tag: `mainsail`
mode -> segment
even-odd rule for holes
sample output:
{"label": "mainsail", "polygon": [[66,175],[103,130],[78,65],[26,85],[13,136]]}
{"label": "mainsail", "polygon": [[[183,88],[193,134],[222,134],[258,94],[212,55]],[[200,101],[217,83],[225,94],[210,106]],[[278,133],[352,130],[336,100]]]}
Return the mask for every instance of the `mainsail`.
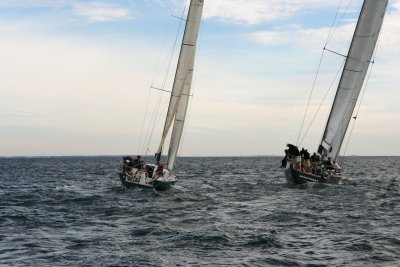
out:
{"label": "mainsail", "polygon": [[193,73],[196,45],[200,24],[204,0],[191,0],[190,4],[182,43],[176,72],[165,123],[163,132],[159,147],[156,153],[157,162],[159,162],[165,141],[172,123],[174,122],[174,126],[172,134],[168,156],[168,169],[173,170],[175,159],[176,158],[182,133],[190,91]]}
{"label": "mainsail", "polygon": [[360,92],[374,51],[382,24],[388,0],[365,0],[359,17],[352,41],[347,57],[339,84],[332,107],[318,152],[324,157],[329,157],[336,159],[338,155],[349,124]]}

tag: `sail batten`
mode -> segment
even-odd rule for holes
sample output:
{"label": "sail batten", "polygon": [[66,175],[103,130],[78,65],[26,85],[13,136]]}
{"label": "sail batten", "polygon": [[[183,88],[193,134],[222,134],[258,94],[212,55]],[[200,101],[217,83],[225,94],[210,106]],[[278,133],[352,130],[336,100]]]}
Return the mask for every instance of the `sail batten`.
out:
{"label": "sail batten", "polygon": [[186,112],[192,79],[196,46],[198,33],[199,30],[204,0],[191,0],[190,4],[183,38],[176,72],[168,109],[163,132],[159,146],[156,155],[159,162],[165,141],[165,140],[172,125],[174,123],[168,155],[168,169],[172,170],[178,150],[183,128]]}
{"label": "sail batten", "polygon": [[363,4],[353,37],[345,64],[329,117],[325,129],[321,143],[318,151],[324,157],[330,157],[335,160],[338,155],[355,107],[357,100],[365,79],[377,41],[382,24],[388,0],[365,0]]}

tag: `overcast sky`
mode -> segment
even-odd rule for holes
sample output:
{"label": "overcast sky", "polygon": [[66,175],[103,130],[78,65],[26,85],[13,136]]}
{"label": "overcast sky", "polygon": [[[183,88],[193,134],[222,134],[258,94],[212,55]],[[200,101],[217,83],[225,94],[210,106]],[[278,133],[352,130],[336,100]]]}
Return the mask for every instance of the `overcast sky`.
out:
{"label": "overcast sky", "polygon": [[[171,50],[180,51],[174,44],[181,21],[175,18],[183,15],[185,0],[116,0],[112,1],[52,0],[0,0],[0,156],[87,155],[115,155],[145,153],[153,154],[157,148],[169,95],[164,93],[159,105],[160,91],[150,90],[150,86],[170,88],[176,63],[176,53],[167,73]],[[319,61],[340,1],[336,0],[206,0],[197,53],[194,89],[181,152],[182,156],[257,155],[282,155],[286,144],[296,142]],[[346,155],[399,155],[400,117],[400,74],[400,0],[390,0],[374,64]],[[312,152],[319,145],[337,82],[333,80],[343,61],[341,56],[325,52],[305,125],[306,129],[322,101],[322,106],[302,144]],[[346,55],[362,1],[358,0],[343,0],[338,17],[342,19],[326,47],[332,50]],[[150,120],[160,106],[155,120]],[[153,121],[157,122],[151,135]],[[331,82],[335,85],[328,91]]]}

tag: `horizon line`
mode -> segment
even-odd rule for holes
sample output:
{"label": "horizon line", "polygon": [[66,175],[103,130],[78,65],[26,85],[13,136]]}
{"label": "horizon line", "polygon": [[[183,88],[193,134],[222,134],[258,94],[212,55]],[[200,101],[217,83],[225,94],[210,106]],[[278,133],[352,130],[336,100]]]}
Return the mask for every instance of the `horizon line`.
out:
{"label": "horizon line", "polygon": [[[31,156],[23,155],[18,155],[6,156],[0,155],[0,158],[50,158],[71,157],[121,157],[128,156],[131,154],[118,154],[120,155],[112,154],[108,154],[110,155],[104,154],[105,155],[98,154],[100,155],[29,155]],[[221,155],[215,156],[208,155],[204,156],[178,156],[178,158],[207,158],[205,157],[212,158],[222,158],[227,157],[225,158],[234,157],[282,157],[285,155]],[[400,157],[400,155],[359,155],[353,154],[355,155],[351,155],[341,156],[342,157]],[[162,155],[162,157],[166,157],[168,155]],[[143,156],[146,157],[154,157],[152,156]],[[136,155],[137,154],[133,154],[131,155]]]}

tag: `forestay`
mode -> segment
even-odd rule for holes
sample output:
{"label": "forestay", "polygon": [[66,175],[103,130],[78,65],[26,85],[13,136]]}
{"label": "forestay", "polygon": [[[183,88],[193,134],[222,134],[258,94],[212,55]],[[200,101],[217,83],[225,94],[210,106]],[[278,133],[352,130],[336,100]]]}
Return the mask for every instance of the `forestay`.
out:
{"label": "forestay", "polygon": [[345,64],[331,111],[320,146],[319,151],[323,157],[327,156],[336,159],[338,155],[356,104],[359,95],[374,51],[383,20],[388,0],[365,0],[359,17],[353,38]]}
{"label": "forestay", "polygon": [[204,0],[191,0],[188,13],[187,19],[176,72],[172,91],[161,141],[158,149],[156,153],[157,157],[157,161],[159,161],[163,148],[164,143],[173,122],[174,122],[174,126],[171,139],[168,156],[168,169],[171,170],[173,169],[182,134],[185,117],[189,98],[194,66],[196,45],[203,7]]}

